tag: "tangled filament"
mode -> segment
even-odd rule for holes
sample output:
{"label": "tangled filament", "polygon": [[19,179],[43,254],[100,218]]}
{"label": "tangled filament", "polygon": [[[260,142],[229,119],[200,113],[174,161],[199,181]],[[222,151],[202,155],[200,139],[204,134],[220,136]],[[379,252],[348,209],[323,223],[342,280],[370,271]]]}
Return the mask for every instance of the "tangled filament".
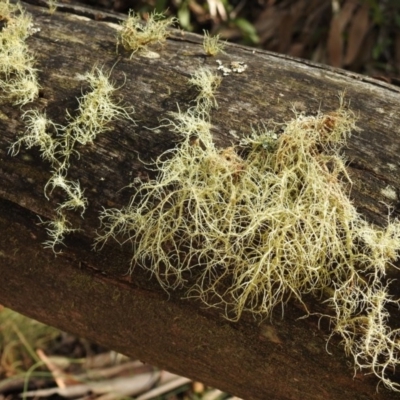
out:
{"label": "tangled filament", "polygon": [[170,127],[183,137],[182,143],[167,160],[159,158],[156,164],[160,174],[154,181],[141,183],[127,208],[105,210],[100,217],[106,230],[100,239],[126,237],[135,244],[131,270],[137,264],[149,269],[166,289],[189,284],[189,294],[200,298],[209,305],[223,304],[228,318],[238,320],[244,310],[267,317],[277,305],[293,297],[301,302],[305,294],[332,293],[327,301],[332,308],[333,329],[343,337],[346,351],[354,356],[356,367],[370,369],[389,387],[398,391],[399,387],[386,376],[399,363],[400,339],[398,330],[391,331],[387,324],[388,314],[384,306],[391,302],[384,279],[385,272],[397,257],[400,246],[400,223],[391,221],[384,230],[371,226],[359,215],[348,197],[343,180],[349,180],[339,149],[343,146],[355,125],[354,115],[341,106],[337,111],[312,117],[298,115],[288,123],[279,138],[275,132],[261,129],[242,141],[240,151],[231,147],[220,150],[213,145],[207,111],[198,106],[187,111],[175,113]]}

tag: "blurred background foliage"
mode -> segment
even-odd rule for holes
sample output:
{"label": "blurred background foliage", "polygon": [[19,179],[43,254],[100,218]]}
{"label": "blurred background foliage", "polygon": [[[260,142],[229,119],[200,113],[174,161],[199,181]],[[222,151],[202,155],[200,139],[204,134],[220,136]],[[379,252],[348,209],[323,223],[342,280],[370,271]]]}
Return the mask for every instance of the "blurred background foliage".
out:
{"label": "blurred background foliage", "polygon": [[213,34],[220,34],[221,38],[230,41],[306,59],[370,75],[396,83],[400,69],[400,0],[394,0],[173,0],[79,0],[84,3],[121,12],[126,12],[131,9],[142,14],[145,20],[146,14],[154,10],[160,12],[166,10],[167,15],[176,16],[179,20],[182,29],[202,34],[204,29]]}
{"label": "blurred background foliage", "polygon": [[86,340],[58,330],[5,308],[0,305],[0,400],[24,400],[32,398],[36,400],[46,399],[55,400],[127,400],[132,399],[145,400],[242,400],[216,389],[210,388],[198,382],[165,371],[106,349]]}

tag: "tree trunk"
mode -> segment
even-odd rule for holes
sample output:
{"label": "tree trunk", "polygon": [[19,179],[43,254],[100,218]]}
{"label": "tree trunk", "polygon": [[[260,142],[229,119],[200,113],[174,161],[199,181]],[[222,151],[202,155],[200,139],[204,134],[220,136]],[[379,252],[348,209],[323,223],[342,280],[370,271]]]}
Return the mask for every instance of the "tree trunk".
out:
{"label": "tree trunk", "polygon": [[[142,269],[136,268],[132,276],[126,275],[131,257],[131,246],[108,242],[101,251],[92,251],[102,207],[121,207],[127,204],[134,191],[128,186],[135,178],[153,174],[145,164],[176,145],[176,137],[164,127],[157,133],[146,128],[156,128],[169,112],[187,108],[195,93],[187,84],[187,77],[200,66],[208,66],[217,72],[216,58],[203,56],[200,36],[174,30],[165,45],[155,48],[158,58],[148,58],[116,49],[117,24],[122,16],[71,6],[62,6],[51,16],[45,7],[24,3],[39,30],[28,39],[29,47],[35,54],[41,87],[39,99],[21,109],[9,104],[1,104],[0,219],[0,303],[35,319],[89,339],[109,348],[169,370],[201,381],[246,399],[393,399],[399,396],[382,388],[376,393],[377,380],[371,375],[360,373],[355,375],[338,339],[332,339],[326,352],[326,341],[330,327],[319,326],[318,317],[299,319],[306,312],[297,302],[288,302],[282,318],[280,314],[261,322],[245,314],[237,324],[223,319],[222,310],[205,308],[200,302],[183,298],[186,292],[178,290],[168,294],[161,289],[155,279]],[[212,113],[213,133],[218,146],[227,145],[250,133],[250,127],[270,121],[283,122],[293,118],[292,106],[307,114],[334,110],[339,106],[338,93],[345,91],[345,97],[358,117],[357,125],[361,130],[352,136],[345,151],[349,173],[353,181],[351,195],[357,208],[369,222],[383,226],[387,220],[387,203],[392,207],[392,218],[400,215],[399,193],[400,183],[399,89],[374,79],[292,58],[235,45],[228,45],[220,60],[226,65],[233,61],[242,61],[249,66],[243,73],[225,76],[217,93],[219,108]],[[122,104],[134,106],[137,125],[119,120],[111,131],[96,138],[94,144],[80,149],[81,157],[70,162],[69,177],[80,181],[90,204],[84,218],[72,213],[70,221],[81,229],[66,238],[63,253],[56,255],[41,244],[47,239],[45,228],[39,221],[53,218],[62,194],[55,192],[48,202],[42,190],[50,176],[50,167],[36,149],[21,149],[19,156],[11,157],[7,149],[25,129],[20,115],[31,107],[44,111],[57,123],[65,123],[65,109],[74,114],[82,83],[78,76],[92,69],[95,64],[112,70],[111,80],[117,81]],[[389,185],[397,194],[389,200],[384,194]],[[399,271],[389,271],[392,278],[400,277]],[[400,317],[399,311],[393,310],[393,322]]]}

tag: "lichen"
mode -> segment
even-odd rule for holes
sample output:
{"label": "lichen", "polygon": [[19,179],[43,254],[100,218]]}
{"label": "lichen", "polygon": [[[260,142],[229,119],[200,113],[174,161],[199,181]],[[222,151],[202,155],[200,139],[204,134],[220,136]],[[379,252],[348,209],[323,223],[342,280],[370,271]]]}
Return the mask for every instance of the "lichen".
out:
{"label": "lichen", "polygon": [[35,60],[31,52],[29,52],[26,40],[34,31],[32,27],[32,21],[30,16],[26,14],[19,4],[13,4],[6,0],[0,3],[0,21],[4,21],[5,25],[0,32],[0,98],[4,100],[11,100],[16,105],[24,105],[32,101],[38,96],[39,90],[39,86],[37,78],[37,71],[34,67]]}
{"label": "lichen", "polygon": [[148,50],[148,46],[155,44],[161,44],[165,42],[169,34],[168,29],[178,22],[176,18],[165,18],[164,14],[160,13],[150,13],[146,23],[141,22],[140,15],[131,10],[130,10],[127,19],[121,24],[122,28],[118,35],[117,42],[117,46],[122,45],[127,51],[132,51],[131,58],[137,51],[145,52]]}
{"label": "lichen", "polygon": [[83,195],[84,191],[80,186],[80,182],[67,179],[68,171],[72,156],[80,157],[79,146],[83,146],[93,142],[98,135],[109,130],[111,122],[124,118],[128,119],[134,123],[130,115],[131,110],[118,104],[115,98],[115,92],[118,88],[109,80],[109,76],[100,67],[96,67],[79,78],[86,81],[89,85],[89,90],[77,100],[79,104],[76,116],[72,117],[67,111],[67,124],[63,126],[55,123],[47,118],[46,114],[35,110],[28,110],[22,115],[27,130],[10,146],[10,152],[13,156],[17,155],[22,144],[28,149],[38,147],[43,159],[49,162],[51,166],[51,176],[45,186],[44,191],[46,198],[52,193],[55,188],[61,189],[64,193],[64,199],[58,206],[56,210],[57,214],[55,220],[48,222],[47,232],[51,238],[44,245],[51,248],[55,251],[56,246],[62,243],[65,235],[77,229],[70,228],[65,212],[67,210],[79,210],[82,216],[89,202]]}
{"label": "lichen", "polygon": [[352,354],[357,369],[369,369],[389,388],[399,390],[400,386],[387,376],[400,362],[400,332],[389,327],[387,305],[399,302],[390,297],[385,279],[386,271],[397,259],[400,248],[400,222],[389,220],[386,229],[369,225],[356,210],[348,196],[349,177],[340,151],[355,126],[355,116],[343,104],[335,111],[310,117],[296,113],[293,120],[287,122],[281,134],[261,126],[240,142],[240,146],[219,149],[213,144],[209,111],[215,94],[202,89],[194,107],[173,114],[169,127],[183,138],[179,146],[158,158],[155,165],[160,174],[150,182],[136,182],[137,189],[129,204],[121,209],[105,209],[100,217],[104,230],[97,242],[102,242],[110,238],[132,242],[134,248],[130,272],[138,265],[150,271],[166,291],[185,285],[189,297],[198,297],[208,305],[223,307],[227,318],[237,321],[245,311],[264,318],[270,316],[274,308],[294,298],[305,306],[303,296],[310,293],[319,298],[323,295],[332,312],[329,316],[334,332],[342,336],[347,353]]}
{"label": "lichen", "polygon": [[204,30],[203,44],[203,48],[207,56],[214,56],[220,53],[224,53],[225,43],[221,41],[219,35],[211,36],[210,37],[209,32],[208,32]]}

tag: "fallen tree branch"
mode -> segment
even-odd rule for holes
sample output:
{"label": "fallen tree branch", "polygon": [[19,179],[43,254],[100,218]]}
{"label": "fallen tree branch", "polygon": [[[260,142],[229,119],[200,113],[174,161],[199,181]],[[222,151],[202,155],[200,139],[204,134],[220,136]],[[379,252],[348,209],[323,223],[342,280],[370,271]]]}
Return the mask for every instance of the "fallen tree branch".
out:
{"label": "fallen tree branch", "polygon": [[[88,338],[108,347],[178,373],[191,377],[242,397],[258,399],[321,398],[361,398],[374,395],[378,400],[396,398],[396,394],[382,389],[375,395],[376,378],[358,372],[355,377],[338,340],[333,339],[325,351],[329,326],[318,327],[319,318],[297,319],[305,315],[304,307],[294,301],[285,306],[284,319],[278,309],[271,320],[257,321],[246,313],[238,323],[227,322],[221,309],[204,307],[200,302],[184,299],[186,292],[182,289],[166,294],[146,271],[136,267],[132,276],[126,275],[132,255],[131,246],[108,242],[100,252],[91,251],[99,228],[99,213],[103,208],[124,207],[135,190],[128,185],[136,179],[156,176],[147,165],[165,151],[175,148],[179,140],[161,121],[179,106],[187,109],[196,97],[196,90],[187,86],[188,77],[202,65],[217,73],[219,65],[214,58],[205,56],[202,51],[202,38],[174,30],[164,46],[153,48],[152,58],[122,50],[116,55],[115,49],[118,26],[111,23],[61,12],[50,15],[45,8],[23,5],[33,16],[34,27],[40,29],[26,40],[29,48],[35,55],[41,89],[37,100],[20,108],[6,102],[1,107],[1,118],[0,211],[1,240],[0,249],[0,303],[54,326]],[[389,204],[392,218],[399,217],[398,189],[400,185],[400,169],[397,103],[400,91],[395,87],[347,72],[244,47],[227,45],[226,54],[220,57],[224,66],[237,61],[247,65],[245,72],[224,77],[216,95],[219,108],[211,113],[213,139],[217,146],[226,147],[249,135],[252,126],[271,121],[282,123],[293,118],[292,107],[307,114],[338,109],[338,93],[345,91],[345,96],[357,118],[358,133],[352,135],[345,150],[349,174],[353,182],[351,196],[358,210],[370,222],[381,226],[386,224]],[[68,214],[71,225],[78,230],[66,237],[62,253],[56,256],[41,244],[47,240],[45,228],[38,219],[52,221],[56,214],[55,210],[63,200],[63,193],[55,189],[48,201],[42,191],[51,177],[51,166],[36,149],[21,149],[19,155],[11,157],[7,150],[25,130],[22,113],[32,108],[43,112],[57,124],[67,125],[66,108],[73,118],[79,105],[77,99],[88,89],[80,78],[96,65],[112,71],[110,80],[116,82],[121,105],[134,108],[133,123],[125,119],[112,123],[112,130],[97,137],[91,145],[79,147],[80,158],[71,157],[68,176],[80,182],[89,203],[83,219],[77,212]],[[304,301],[316,312],[325,313],[327,309],[311,297]],[[394,268],[388,272],[390,278],[397,278],[399,274]],[[393,321],[399,316],[397,309],[391,311]],[[399,297],[395,287],[392,294]]]}

